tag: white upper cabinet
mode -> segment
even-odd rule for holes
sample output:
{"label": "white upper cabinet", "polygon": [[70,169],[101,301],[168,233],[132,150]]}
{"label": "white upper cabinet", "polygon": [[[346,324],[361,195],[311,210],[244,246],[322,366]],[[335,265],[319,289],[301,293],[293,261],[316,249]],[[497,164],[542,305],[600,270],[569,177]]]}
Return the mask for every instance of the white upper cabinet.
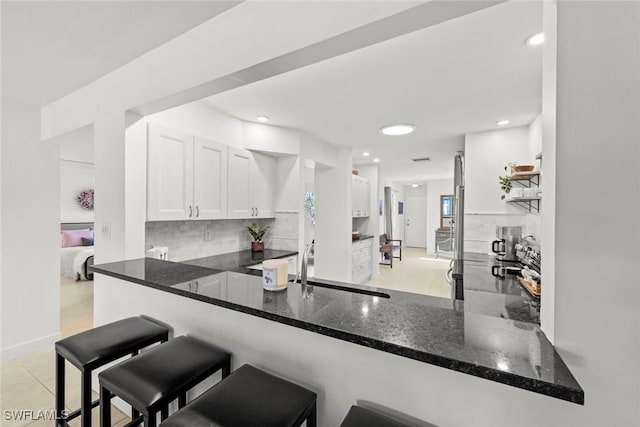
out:
{"label": "white upper cabinet", "polygon": [[259,153],[253,153],[247,150],[229,147],[228,215],[229,218],[266,218],[275,216],[275,208],[274,210],[276,179],[276,158]]}
{"label": "white upper cabinet", "polygon": [[275,217],[275,206],[277,167],[277,162],[276,158],[266,155],[254,152],[250,172],[250,194],[252,206],[255,208],[255,216],[259,218],[271,218]]}
{"label": "white upper cabinet", "polygon": [[227,218],[227,146],[219,143],[200,138],[196,138],[186,133],[164,128],[155,124],[149,124],[148,141],[147,217],[148,220],[211,219]]}
{"label": "white upper cabinet", "polygon": [[246,150],[229,147],[228,154],[228,218],[245,218],[253,216],[253,212],[250,202],[250,172],[252,160],[251,153]]}
{"label": "white upper cabinet", "polygon": [[193,187],[195,212],[194,213],[195,218],[204,219],[221,219],[227,217],[227,146],[216,142],[196,137],[194,143],[194,183]]}
{"label": "white upper cabinet", "polygon": [[148,136],[147,201],[147,220],[159,220],[186,219],[193,215],[193,137],[185,133],[164,128],[150,124]]}
{"label": "white upper cabinet", "polygon": [[352,175],[352,217],[370,217],[370,187],[369,180],[365,178],[356,175]]}

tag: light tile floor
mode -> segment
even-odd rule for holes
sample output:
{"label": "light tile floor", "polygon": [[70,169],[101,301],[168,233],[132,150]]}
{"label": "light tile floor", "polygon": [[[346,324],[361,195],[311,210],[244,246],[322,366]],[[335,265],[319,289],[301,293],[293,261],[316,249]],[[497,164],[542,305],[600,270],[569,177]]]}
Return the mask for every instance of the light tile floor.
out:
{"label": "light tile floor", "polygon": [[[48,350],[3,363],[0,367],[0,407],[2,411],[0,425],[4,427],[31,426],[54,426],[54,421],[41,419],[46,416],[44,411],[52,411],[54,407],[55,377],[55,353],[53,348]],[[60,316],[62,337],[66,337],[90,328],[93,324],[93,282],[78,282],[62,277],[61,282],[61,309]],[[76,368],[67,363],[66,370],[66,399],[67,409],[72,410],[79,408],[80,402],[80,375]],[[123,426],[131,420],[116,408],[112,406],[112,421],[119,427]],[[5,411],[34,411],[21,420],[11,419],[11,414]],[[99,426],[99,412],[96,407],[92,413],[92,425]],[[70,421],[71,426],[80,426],[80,418]],[[94,399],[98,397],[94,392]]]}
{"label": "light tile floor", "polygon": [[446,279],[446,274],[451,260],[443,258],[436,258],[427,254],[425,248],[402,248],[402,260],[393,259],[393,269],[387,265],[380,265],[380,276],[372,279],[365,285],[446,298],[450,298],[451,293],[450,286]]}

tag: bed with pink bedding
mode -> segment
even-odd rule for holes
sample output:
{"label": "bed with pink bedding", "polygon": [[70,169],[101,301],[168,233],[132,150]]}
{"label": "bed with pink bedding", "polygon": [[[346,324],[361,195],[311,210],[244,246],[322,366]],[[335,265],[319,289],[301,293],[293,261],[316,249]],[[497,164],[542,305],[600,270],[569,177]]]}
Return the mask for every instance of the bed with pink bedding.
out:
{"label": "bed with pink bedding", "polygon": [[93,245],[94,240],[93,223],[66,223],[61,225],[61,240],[60,267],[61,275],[69,277],[75,280],[93,280],[93,273],[89,272],[89,268],[93,263],[94,248]]}

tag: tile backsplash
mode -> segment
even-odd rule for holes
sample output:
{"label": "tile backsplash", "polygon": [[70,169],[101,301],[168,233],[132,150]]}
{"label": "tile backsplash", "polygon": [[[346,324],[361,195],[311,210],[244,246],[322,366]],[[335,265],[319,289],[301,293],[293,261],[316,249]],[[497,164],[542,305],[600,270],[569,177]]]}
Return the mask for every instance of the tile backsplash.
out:
{"label": "tile backsplash", "polygon": [[[238,219],[183,221],[161,221],[147,222],[145,229],[145,248],[149,249],[153,247],[168,247],[168,259],[172,261],[182,261],[201,257],[217,255],[250,249],[252,239],[247,230],[247,226],[254,222],[262,226],[270,226],[263,240],[266,248],[286,250],[298,250],[298,212],[281,211],[276,213],[275,218],[265,219]],[[205,234],[208,230],[212,238],[205,240]]]}
{"label": "tile backsplash", "polygon": [[270,235],[270,248],[286,250],[298,250],[298,239],[299,235],[298,224],[298,213],[294,211],[278,211],[276,213],[274,226]]}
{"label": "tile backsplash", "polygon": [[[206,256],[210,256],[250,249],[252,239],[246,227],[252,223],[271,227],[264,240],[265,247],[280,249],[280,247],[272,245],[272,236],[276,219],[226,219],[224,220],[172,221],[163,221],[147,222],[145,229],[146,234],[145,241],[146,250],[152,247],[164,246],[168,247],[168,259],[172,261],[182,261]],[[205,240],[205,231],[211,231],[211,240]]]}
{"label": "tile backsplash", "polygon": [[523,232],[523,236],[532,235],[537,239],[540,239],[541,233],[541,222],[540,215],[536,214],[470,213],[464,215],[464,252],[489,253],[490,251],[491,242],[496,239],[496,226],[522,226]]}

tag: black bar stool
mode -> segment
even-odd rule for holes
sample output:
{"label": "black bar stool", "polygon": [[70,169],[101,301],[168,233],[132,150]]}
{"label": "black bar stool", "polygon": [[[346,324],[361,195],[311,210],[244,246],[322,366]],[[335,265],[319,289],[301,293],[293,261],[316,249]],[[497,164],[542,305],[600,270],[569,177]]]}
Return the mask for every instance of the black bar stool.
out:
{"label": "black bar stool", "polygon": [[[219,370],[222,370],[222,379],[229,375],[231,355],[213,345],[192,337],[180,336],[147,352],[105,370],[99,374],[101,415],[101,427],[111,426],[111,414],[110,401],[113,396],[119,397],[141,413],[145,427],[155,427],[157,413],[161,412],[161,419],[168,418],[168,404],[178,398],[180,408],[186,404],[186,392]],[[129,425],[134,425],[141,421],[139,416]]]}
{"label": "black bar stool", "polygon": [[[56,425],[66,427],[68,421],[81,415],[81,427],[91,427],[91,409],[99,404],[99,400],[91,401],[91,375],[93,370],[122,357],[130,354],[135,355],[142,349],[155,343],[168,341],[169,328],[148,319],[141,317],[131,317],[95,328],[66,338],[55,343],[56,357]],[[65,408],[65,359],[81,371],[81,408],[72,412],[63,419],[63,412]]]}
{"label": "black bar stool", "polygon": [[161,423],[160,427],[299,427],[306,420],[306,427],[316,427],[316,393],[260,370],[250,365],[243,365],[223,381],[214,386],[185,407]]}
{"label": "black bar stool", "polygon": [[346,417],[343,421],[340,427],[411,427],[410,425],[397,421],[379,413],[368,409],[357,406],[352,406],[349,411]]}

